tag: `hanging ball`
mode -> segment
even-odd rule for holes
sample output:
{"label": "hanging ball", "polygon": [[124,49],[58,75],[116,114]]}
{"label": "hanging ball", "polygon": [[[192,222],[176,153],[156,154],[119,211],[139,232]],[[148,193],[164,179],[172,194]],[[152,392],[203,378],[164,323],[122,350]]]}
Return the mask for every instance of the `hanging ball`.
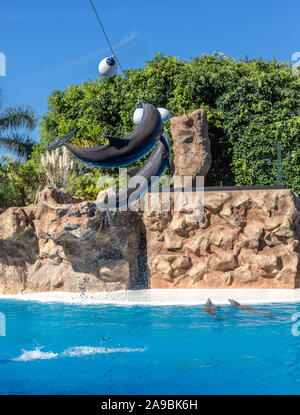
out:
{"label": "hanging ball", "polygon": [[170,114],[169,110],[168,110],[165,108],[157,108],[161,115],[162,119],[163,122],[167,122],[170,118],[171,114]]}
{"label": "hanging ball", "polygon": [[[143,114],[143,108],[141,104],[138,104],[137,108],[134,113],[133,117],[133,121],[135,125],[139,125],[141,121]],[[159,108],[161,107],[157,108],[162,118],[162,121],[165,122],[169,120],[171,115],[169,111],[165,108]]]}
{"label": "hanging ball", "polygon": [[138,104],[138,105],[133,115],[133,121],[136,126],[139,125],[142,119],[143,113],[143,108],[141,104]]}
{"label": "hanging ball", "polygon": [[111,57],[104,58],[99,64],[98,70],[99,68],[99,73],[104,77],[112,77],[116,75],[118,67],[115,59],[112,55]]}

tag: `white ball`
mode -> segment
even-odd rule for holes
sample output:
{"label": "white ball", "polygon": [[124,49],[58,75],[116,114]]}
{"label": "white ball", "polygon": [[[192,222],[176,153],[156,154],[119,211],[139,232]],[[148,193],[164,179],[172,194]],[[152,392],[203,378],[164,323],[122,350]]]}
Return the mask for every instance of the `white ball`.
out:
{"label": "white ball", "polygon": [[99,68],[98,66],[99,72],[103,77],[112,77],[116,75],[118,67],[117,64],[116,60],[112,57],[105,57],[99,64]]}
{"label": "white ball", "polygon": [[138,107],[134,112],[133,117],[133,121],[136,126],[139,125],[142,119],[143,113],[143,109],[142,107]]}
{"label": "white ball", "polygon": [[[133,117],[133,121],[135,125],[139,125],[141,121],[143,114],[143,109],[142,107],[138,107],[135,111]],[[169,120],[171,115],[169,111],[165,108],[157,108],[162,118],[162,121],[165,122]]]}
{"label": "white ball", "polygon": [[163,123],[164,122],[165,122],[169,120],[171,115],[169,111],[165,108],[157,108],[161,115]]}

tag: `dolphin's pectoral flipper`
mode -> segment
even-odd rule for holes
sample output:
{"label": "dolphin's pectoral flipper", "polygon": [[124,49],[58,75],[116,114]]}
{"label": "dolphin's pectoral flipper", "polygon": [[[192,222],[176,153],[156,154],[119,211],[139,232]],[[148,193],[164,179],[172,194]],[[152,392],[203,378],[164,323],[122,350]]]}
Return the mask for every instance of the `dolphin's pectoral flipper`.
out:
{"label": "dolphin's pectoral flipper", "polygon": [[172,174],[174,175],[175,171],[175,166],[174,161],[170,156],[169,158],[169,168]]}
{"label": "dolphin's pectoral flipper", "polygon": [[77,129],[75,127],[75,129],[71,131],[71,132],[64,136],[58,139],[56,143],[53,145],[47,148],[47,151],[50,151],[60,147],[64,145],[68,140],[70,138],[76,133]]}
{"label": "dolphin's pectoral flipper", "polygon": [[113,146],[117,148],[124,147],[126,145],[128,145],[128,140],[126,139],[122,139],[117,137],[106,135],[103,136],[108,139],[111,146]]}
{"label": "dolphin's pectoral flipper", "polygon": [[129,168],[131,169],[127,169],[127,174],[131,177],[135,176],[138,172],[140,169],[141,168]]}

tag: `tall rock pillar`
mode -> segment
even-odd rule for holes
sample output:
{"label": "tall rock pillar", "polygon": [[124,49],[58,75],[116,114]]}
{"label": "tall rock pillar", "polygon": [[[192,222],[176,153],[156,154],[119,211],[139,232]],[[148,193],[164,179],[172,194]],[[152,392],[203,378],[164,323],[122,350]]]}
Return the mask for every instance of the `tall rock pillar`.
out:
{"label": "tall rock pillar", "polygon": [[198,109],[190,114],[184,114],[184,115],[171,118],[171,131],[174,142],[175,164],[175,175],[181,177],[188,176],[192,176],[194,184],[196,176],[202,176],[206,177],[211,165],[211,161],[210,142],[208,134],[208,129],[206,111],[202,109]]}

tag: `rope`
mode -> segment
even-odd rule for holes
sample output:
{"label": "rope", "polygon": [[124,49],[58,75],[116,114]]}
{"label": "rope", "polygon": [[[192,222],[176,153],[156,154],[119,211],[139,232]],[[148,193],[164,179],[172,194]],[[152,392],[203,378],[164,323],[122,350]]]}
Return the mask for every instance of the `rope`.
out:
{"label": "rope", "polygon": [[114,57],[118,64],[130,87],[138,101],[139,102],[141,101],[138,96],[123,68],[118,58],[117,57],[115,52],[113,48],[106,32],[100,18],[98,13],[94,5],[92,0],[90,0],[90,3],[93,9],[100,26],[102,30],[107,41],[109,47],[112,53],[112,57]]}

